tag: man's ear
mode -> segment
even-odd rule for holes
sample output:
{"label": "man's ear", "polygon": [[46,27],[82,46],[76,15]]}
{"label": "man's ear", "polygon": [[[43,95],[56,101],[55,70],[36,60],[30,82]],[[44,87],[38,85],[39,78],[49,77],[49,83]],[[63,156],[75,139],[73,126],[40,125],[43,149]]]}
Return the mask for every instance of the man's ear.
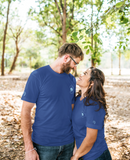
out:
{"label": "man's ear", "polygon": [[63,58],[65,63],[67,63],[70,59],[70,55],[66,54],[66,56],[65,54]]}

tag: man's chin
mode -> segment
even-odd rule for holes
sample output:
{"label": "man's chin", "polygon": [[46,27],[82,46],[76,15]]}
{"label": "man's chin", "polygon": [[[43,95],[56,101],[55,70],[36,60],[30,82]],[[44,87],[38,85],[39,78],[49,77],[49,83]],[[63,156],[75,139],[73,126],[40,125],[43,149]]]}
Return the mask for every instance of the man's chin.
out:
{"label": "man's chin", "polygon": [[68,74],[74,69],[71,69],[66,72]]}

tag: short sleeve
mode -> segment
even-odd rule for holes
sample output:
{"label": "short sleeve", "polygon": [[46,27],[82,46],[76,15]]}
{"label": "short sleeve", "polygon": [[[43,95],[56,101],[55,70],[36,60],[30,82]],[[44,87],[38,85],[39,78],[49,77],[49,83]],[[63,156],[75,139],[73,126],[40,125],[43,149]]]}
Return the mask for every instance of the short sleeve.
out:
{"label": "short sleeve", "polygon": [[37,103],[35,102],[37,101],[40,89],[40,80],[39,80],[37,75],[36,72],[32,72],[28,79],[27,83],[26,84],[24,92],[21,99],[22,100],[33,103]]}
{"label": "short sleeve", "polygon": [[105,111],[102,107],[99,111],[98,108],[99,110],[99,105],[94,105],[96,106],[92,105],[89,105],[91,106],[86,106],[86,127],[94,129],[103,129],[101,128],[105,125],[104,124]]}

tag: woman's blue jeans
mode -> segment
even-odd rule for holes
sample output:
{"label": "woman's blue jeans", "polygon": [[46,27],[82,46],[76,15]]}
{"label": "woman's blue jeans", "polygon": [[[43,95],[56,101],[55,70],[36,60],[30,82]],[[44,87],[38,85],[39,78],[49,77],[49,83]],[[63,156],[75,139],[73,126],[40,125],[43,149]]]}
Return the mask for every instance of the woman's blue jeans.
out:
{"label": "woman's blue jeans", "polygon": [[69,144],[61,146],[44,146],[34,143],[33,144],[34,146],[37,150],[37,152],[39,155],[40,160],[70,160],[71,156],[72,158],[73,153],[74,143]]}
{"label": "woman's blue jeans", "polygon": [[[106,150],[105,150],[101,156],[94,160],[112,160],[111,155],[108,149]],[[78,159],[81,160],[83,160],[83,158]]]}
{"label": "woman's blue jeans", "polygon": [[97,160],[112,160],[111,155],[108,149],[106,150],[105,150],[101,156],[96,159]]}

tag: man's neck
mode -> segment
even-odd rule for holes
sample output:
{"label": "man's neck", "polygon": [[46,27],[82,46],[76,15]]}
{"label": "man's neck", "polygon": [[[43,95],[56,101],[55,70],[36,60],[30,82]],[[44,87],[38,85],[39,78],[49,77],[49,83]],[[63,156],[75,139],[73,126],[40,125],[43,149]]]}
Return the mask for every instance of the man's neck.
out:
{"label": "man's neck", "polygon": [[63,73],[62,70],[62,64],[60,58],[57,58],[50,66],[52,69],[53,70],[58,73],[60,74]]}

